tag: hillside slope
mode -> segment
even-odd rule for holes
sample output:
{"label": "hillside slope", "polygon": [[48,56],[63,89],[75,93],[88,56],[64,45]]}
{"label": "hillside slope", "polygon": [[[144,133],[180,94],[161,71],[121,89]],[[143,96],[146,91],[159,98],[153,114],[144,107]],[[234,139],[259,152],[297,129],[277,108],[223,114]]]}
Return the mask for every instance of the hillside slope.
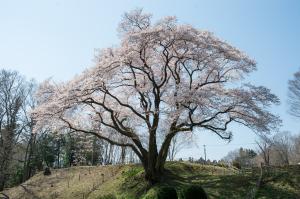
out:
{"label": "hillside slope", "polygon": [[[143,169],[139,166],[135,165],[113,166],[85,167],[74,167],[66,169],[62,169],[52,170],[52,175],[48,176],[39,173],[23,184],[3,192],[13,199],[83,199],[118,198],[155,198],[156,192],[159,187],[163,185],[167,185],[175,187],[179,192],[182,187],[191,184],[198,184],[202,186],[209,196],[209,198],[247,198],[250,192],[255,186],[259,176],[259,169],[242,172],[232,169],[214,166],[206,166],[197,164],[173,162],[174,163],[167,163],[167,170],[162,183],[150,188],[143,179]],[[300,198],[299,188],[300,180],[300,166],[293,166],[274,170],[263,178],[262,185],[257,194],[257,198]]]}

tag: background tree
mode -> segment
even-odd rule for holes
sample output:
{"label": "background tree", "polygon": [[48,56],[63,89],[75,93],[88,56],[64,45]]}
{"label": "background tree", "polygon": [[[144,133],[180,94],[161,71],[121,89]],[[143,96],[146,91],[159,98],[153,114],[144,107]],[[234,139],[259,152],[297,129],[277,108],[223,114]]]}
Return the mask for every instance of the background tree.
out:
{"label": "background tree", "polygon": [[3,189],[11,174],[10,166],[12,158],[14,155],[15,149],[21,149],[15,146],[23,139],[22,134],[26,129],[28,123],[23,121],[23,110],[26,109],[26,101],[31,91],[31,87],[29,82],[24,79],[19,73],[11,71],[1,70],[0,73],[0,161],[0,191]]}
{"label": "background tree", "polygon": [[299,134],[295,136],[292,139],[293,143],[292,150],[292,157],[291,159],[293,164],[299,164],[300,162],[300,136]]}
{"label": "background tree", "polygon": [[231,151],[222,159],[226,162],[240,169],[241,168],[246,167],[250,167],[254,165],[254,159],[257,155],[257,154],[254,150],[250,149],[241,148],[233,151]]}
{"label": "background tree", "polygon": [[102,159],[103,153],[103,140],[98,139],[98,138],[94,136],[90,139],[92,139],[92,146],[91,150],[88,151],[87,156],[87,162],[91,165],[93,165],[102,164],[103,157]]}
{"label": "background tree", "polygon": [[232,164],[232,163],[239,155],[239,150],[237,149],[235,150],[227,152],[229,153],[224,157],[221,159],[228,164]]}
{"label": "background tree", "polygon": [[[39,105],[33,113],[36,123],[35,130],[49,128],[59,132],[65,129],[94,135],[108,142],[113,145],[129,147],[137,154],[145,170],[145,178],[151,183],[158,182],[163,171],[170,144],[174,136],[179,133],[189,134],[196,131],[207,130],[217,135],[223,139],[231,139],[231,133],[228,129],[229,124],[235,122],[248,127],[257,132],[267,132],[275,128],[279,119],[268,111],[268,107],[279,102],[278,98],[270,93],[269,89],[241,83],[243,77],[256,69],[255,62],[237,49],[216,37],[210,32],[199,30],[189,25],[182,25],[178,24],[175,17],[166,17],[155,23],[151,23],[151,15],[142,13],[142,10],[136,10],[125,14],[119,28],[121,39],[120,47],[103,49],[95,59],[96,65],[70,81],[65,83],[55,84],[48,80],[41,85],[38,93]],[[162,132],[166,135],[160,140]]]}
{"label": "background tree", "polygon": [[265,165],[268,166],[270,165],[270,157],[272,142],[267,136],[262,136],[264,137],[260,137],[259,141],[256,141],[256,143],[259,149],[259,153],[261,154]]}
{"label": "background tree", "polygon": [[239,164],[242,166],[240,167],[252,167],[254,165],[254,161],[253,161],[257,154],[253,149],[246,149],[240,148],[239,152],[239,156],[234,160],[240,163]]}
{"label": "background tree", "polygon": [[275,134],[272,139],[272,158],[273,164],[278,165],[288,165],[290,164],[290,160],[292,149],[292,137],[290,132],[286,131],[282,131]]}
{"label": "background tree", "polygon": [[261,137],[261,138],[257,143],[259,148],[258,153],[257,161],[257,165],[261,165],[260,164],[262,160],[267,166],[271,165],[284,166],[282,165],[296,164],[300,162],[299,153],[300,155],[299,144],[300,142],[299,135],[292,135],[290,132],[286,131],[281,131],[283,132],[278,132],[271,136],[265,137]]}
{"label": "background tree", "polygon": [[177,134],[176,137],[175,135],[171,141],[170,146],[168,152],[168,159],[171,161],[173,161],[180,150],[181,150],[185,147],[192,144],[192,139],[193,141],[192,135],[191,137],[192,134],[188,136],[184,134]]}
{"label": "background tree", "polygon": [[39,149],[38,150],[40,151],[42,163],[43,163],[48,167],[53,167],[55,160],[56,151],[55,144],[55,137],[48,133],[44,135],[44,136],[40,141],[39,145]]}
{"label": "background tree", "polygon": [[299,71],[294,74],[294,78],[288,82],[289,85],[288,90],[289,88],[288,98],[288,102],[290,106],[289,113],[290,111],[290,114],[298,118],[300,118],[300,71]]}
{"label": "background tree", "polygon": [[36,91],[37,87],[37,83],[33,80],[32,79],[29,83],[27,96],[22,107],[22,117],[21,119],[24,124],[24,130],[22,136],[22,145],[24,145],[24,151],[25,149],[23,168],[22,178],[22,182],[23,182],[30,178],[33,174],[33,170],[34,170],[32,162],[35,148],[36,136],[33,132],[33,127],[34,125],[30,112],[36,105],[36,101],[34,95]]}

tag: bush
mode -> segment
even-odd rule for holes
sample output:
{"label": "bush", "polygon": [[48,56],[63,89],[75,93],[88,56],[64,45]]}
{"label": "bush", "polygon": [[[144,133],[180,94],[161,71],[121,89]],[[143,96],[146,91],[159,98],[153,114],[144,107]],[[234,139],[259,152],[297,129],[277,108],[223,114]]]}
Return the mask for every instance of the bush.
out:
{"label": "bush", "polygon": [[181,192],[181,198],[184,199],[206,199],[208,198],[204,190],[201,186],[193,185],[192,185],[185,187]]}
{"label": "bush", "polygon": [[44,175],[51,175],[51,172],[49,167],[46,167],[44,171]]}
{"label": "bush", "polygon": [[228,165],[224,163],[217,163],[217,166],[225,168],[228,168]]}
{"label": "bush", "polygon": [[157,193],[157,199],[176,199],[178,198],[176,190],[172,187],[164,186],[160,188],[159,189]]}
{"label": "bush", "polygon": [[233,161],[233,166],[237,168],[237,169],[241,169],[241,164],[237,161]]}

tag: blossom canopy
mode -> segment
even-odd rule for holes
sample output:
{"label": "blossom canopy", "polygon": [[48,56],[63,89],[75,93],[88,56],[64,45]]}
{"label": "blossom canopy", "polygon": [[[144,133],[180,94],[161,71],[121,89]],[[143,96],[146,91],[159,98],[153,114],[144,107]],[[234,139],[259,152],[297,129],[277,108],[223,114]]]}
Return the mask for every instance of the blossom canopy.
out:
{"label": "blossom canopy", "polygon": [[[231,139],[231,133],[228,129],[229,124],[234,122],[244,125],[257,132],[268,132],[277,127],[280,120],[268,110],[271,105],[279,103],[278,98],[265,87],[242,83],[243,77],[256,69],[256,63],[241,51],[216,37],[210,32],[197,29],[189,25],[178,24],[175,17],[166,17],[155,23],[151,23],[151,15],[145,14],[139,9],[125,14],[119,28],[121,42],[119,46],[100,50],[95,59],[95,66],[88,69],[68,82],[60,83],[54,83],[48,80],[41,85],[37,94],[39,101],[39,106],[32,112],[36,122],[35,129],[49,128],[55,131],[62,131],[66,129],[93,134],[113,144],[131,147],[140,158],[146,171],[154,164],[154,169],[159,170],[164,162],[172,138],[178,133],[191,133],[201,129],[210,131],[225,139]],[[163,140],[159,135],[164,135]]]}

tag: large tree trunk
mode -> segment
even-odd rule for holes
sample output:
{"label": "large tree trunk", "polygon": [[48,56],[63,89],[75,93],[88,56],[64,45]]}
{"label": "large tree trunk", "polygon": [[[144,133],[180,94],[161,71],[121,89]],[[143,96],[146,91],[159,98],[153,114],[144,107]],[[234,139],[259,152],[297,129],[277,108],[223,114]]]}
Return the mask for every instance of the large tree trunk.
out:
{"label": "large tree trunk", "polygon": [[[152,159],[148,159],[149,163],[148,164],[144,166],[145,172],[145,179],[152,185],[160,181],[163,173],[162,172],[159,168],[156,167],[158,159],[156,155],[155,157],[153,154]],[[160,167],[163,168],[163,167],[164,166]]]}
{"label": "large tree trunk", "polygon": [[163,143],[159,152],[158,154],[157,152],[156,141],[155,144],[149,146],[148,163],[147,161],[145,166],[144,164],[145,174],[145,178],[150,184],[154,184],[161,181],[165,168],[164,168],[168,153],[168,152],[172,138],[174,137],[175,133],[171,133],[166,136],[166,138]]}
{"label": "large tree trunk", "polygon": [[158,155],[153,155],[151,160],[148,157],[148,161],[151,161],[146,165],[144,165],[145,175],[145,179],[152,185],[158,182],[160,182],[163,176],[165,168],[164,169],[166,159],[166,155],[165,157],[161,157]]}

